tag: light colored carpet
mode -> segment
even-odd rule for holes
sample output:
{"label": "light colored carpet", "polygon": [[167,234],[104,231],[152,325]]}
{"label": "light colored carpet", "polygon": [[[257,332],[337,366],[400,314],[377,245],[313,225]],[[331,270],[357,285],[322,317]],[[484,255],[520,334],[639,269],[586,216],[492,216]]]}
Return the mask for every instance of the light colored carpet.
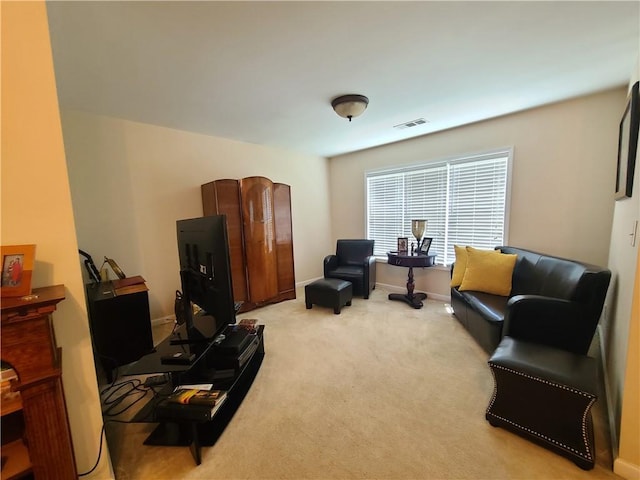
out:
{"label": "light colored carpet", "polygon": [[203,447],[203,464],[196,466],[187,447],[143,446],[143,441],[155,425],[135,424],[107,424],[107,434],[117,479],[557,479],[618,479],[612,472],[608,436],[601,408],[595,410],[597,466],[586,473],[568,460],[504,430],[491,427],[483,416],[494,388],[485,353],[447,310],[445,303],[429,300],[420,311],[386,298],[389,292],[379,286],[368,300],[354,297],[353,306],[344,308],[339,316],[323,307],[304,308],[304,289],[299,289],[297,299],[243,314],[239,318],[257,318],[265,327],[265,356],[262,367],[237,413],[214,447]]}

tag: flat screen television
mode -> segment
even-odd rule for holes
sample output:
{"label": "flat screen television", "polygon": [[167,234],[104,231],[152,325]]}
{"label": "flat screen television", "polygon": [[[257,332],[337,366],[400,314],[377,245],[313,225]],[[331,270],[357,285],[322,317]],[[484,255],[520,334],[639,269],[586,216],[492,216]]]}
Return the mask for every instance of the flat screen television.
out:
{"label": "flat screen television", "polygon": [[[215,215],[177,221],[177,238],[183,299],[185,306],[185,321],[188,338],[188,344],[213,338],[227,325],[236,323],[226,222],[225,215]],[[194,319],[192,312],[191,303],[196,304],[204,312]]]}

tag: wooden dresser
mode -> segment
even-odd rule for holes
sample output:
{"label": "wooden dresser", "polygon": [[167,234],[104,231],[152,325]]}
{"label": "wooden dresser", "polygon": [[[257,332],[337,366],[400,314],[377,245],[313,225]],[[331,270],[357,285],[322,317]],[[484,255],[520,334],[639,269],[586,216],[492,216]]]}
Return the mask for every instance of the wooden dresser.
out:
{"label": "wooden dresser", "polygon": [[56,346],[52,322],[52,315],[58,303],[65,298],[64,284],[34,289],[30,301],[19,298],[3,298],[1,308],[1,358],[17,372],[18,379],[13,388],[19,392],[19,397],[10,402],[2,402],[2,479],[19,478],[32,473],[36,480],[45,479],[78,479],[61,377],[61,349]]}

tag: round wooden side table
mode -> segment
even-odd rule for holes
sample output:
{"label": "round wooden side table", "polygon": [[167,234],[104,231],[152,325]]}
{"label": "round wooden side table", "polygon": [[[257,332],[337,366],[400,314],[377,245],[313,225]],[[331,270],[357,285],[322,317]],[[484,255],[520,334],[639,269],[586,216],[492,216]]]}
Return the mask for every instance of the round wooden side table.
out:
{"label": "round wooden side table", "polygon": [[388,295],[389,300],[396,300],[404,302],[416,309],[422,308],[423,302],[427,297],[427,293],[414,293],[414,282],[413,267],[426,267],[433,266],[435,262],[435,255],[427,255],[421,254],[415,255],[411,255],[407,253],[393,252],[387,252],[388,260],[387,264],[403,267],[408,267],[407,294],[400,294],[392,293]]}

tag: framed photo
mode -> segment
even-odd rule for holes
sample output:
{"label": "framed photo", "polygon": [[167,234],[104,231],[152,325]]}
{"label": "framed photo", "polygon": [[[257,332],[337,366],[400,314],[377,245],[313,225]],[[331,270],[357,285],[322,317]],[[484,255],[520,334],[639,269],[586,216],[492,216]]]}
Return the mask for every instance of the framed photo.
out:
{"label": "framed photo", "polygon": [[1,297],[21,297],[31,294],[31,284],[35,255],[35,245],[15,245],[13,246],[1,246],[2,273],[1,278]]}
{"label": "framed photo", "polygon": [[433,240],[433,238],[431,237],[424,237],[421,246],[419,254],[420,253],[424,255],[428,255],[428,251]]}
{"label": "framed photo", "polygon": [[397,240],[397,249],[399,253],[407,253],[408,251],[408,237],[398,237]]}
{"label": "framed photo", "polygon": [[638,137],[640,124],[639,87],[640,82],[636,82],[632,87],[622,119],[620,124],[617,166],[615,199],[618,200],[632,196],[632,191],[636,158],[638,143]]}

